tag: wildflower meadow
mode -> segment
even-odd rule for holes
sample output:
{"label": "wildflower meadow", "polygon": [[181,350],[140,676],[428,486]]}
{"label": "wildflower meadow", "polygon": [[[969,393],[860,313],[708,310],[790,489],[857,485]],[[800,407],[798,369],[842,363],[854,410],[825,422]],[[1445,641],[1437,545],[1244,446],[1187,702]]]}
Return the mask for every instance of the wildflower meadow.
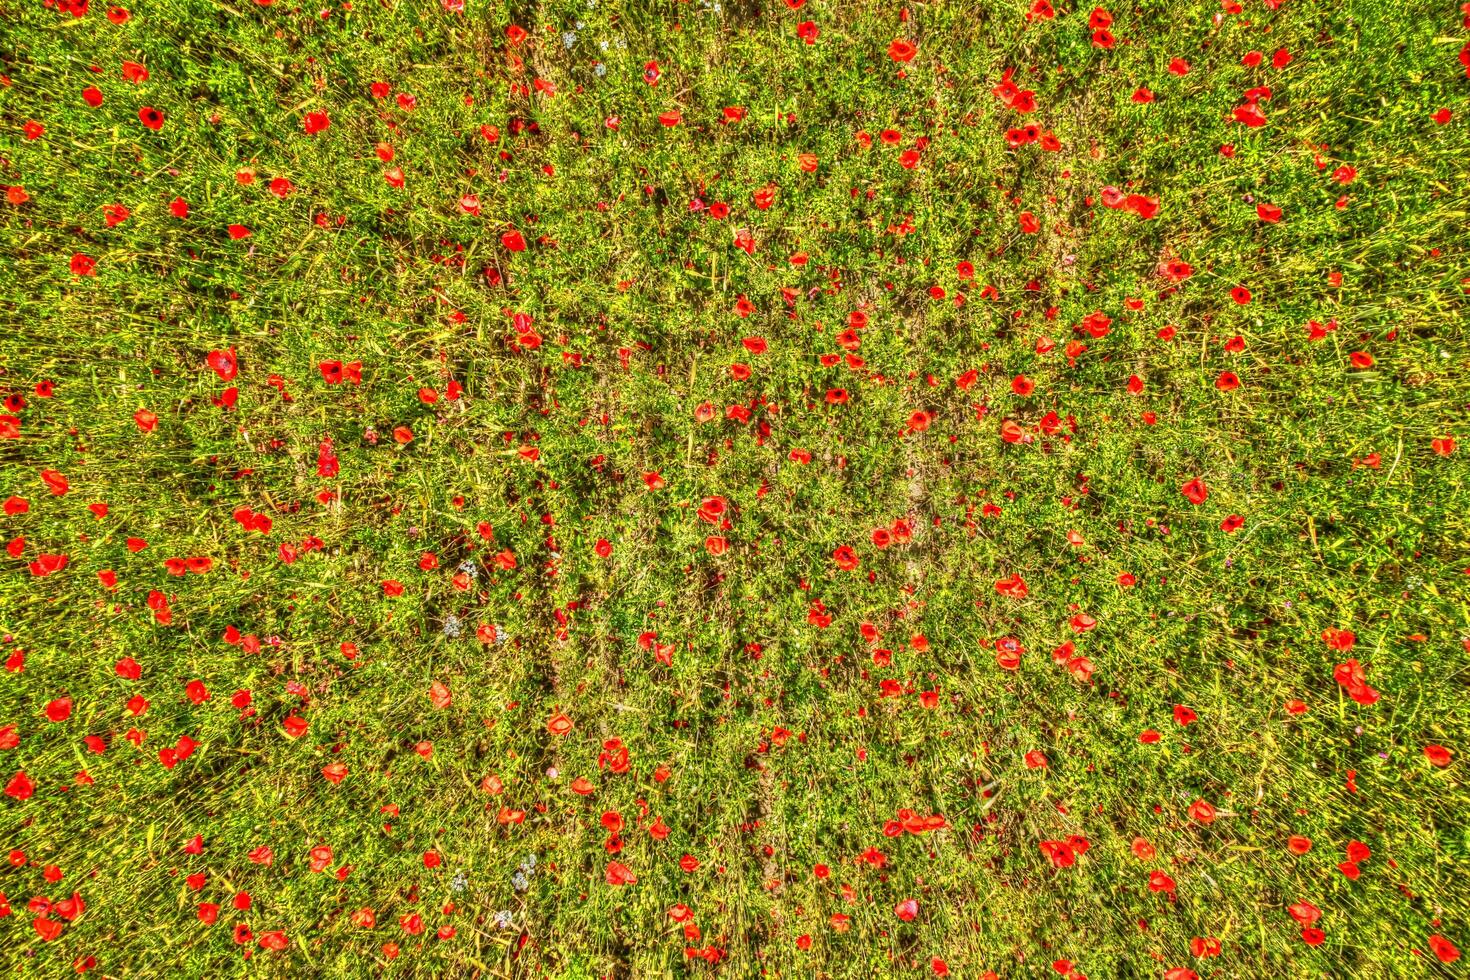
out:
{"label": "wildflower meadow", "polygon": [[1053,0],[203,0],[0,0],[0,965],[7,976],[260,977],[1324,978],[1465,977],[1470,930],[1470,133],[1470,5],[1424,0],[1140,0],[1089,7]]}

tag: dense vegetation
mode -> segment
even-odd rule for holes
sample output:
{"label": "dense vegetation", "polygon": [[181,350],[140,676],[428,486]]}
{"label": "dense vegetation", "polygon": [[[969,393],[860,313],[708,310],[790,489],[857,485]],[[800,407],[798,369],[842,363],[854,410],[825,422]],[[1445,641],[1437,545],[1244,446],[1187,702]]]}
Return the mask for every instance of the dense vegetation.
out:
{"label": "dense vegetation", "polygon": [[1470,493],[1466,481],[1470,11],[1424,0],[1153,0],[1090,10],[1042,0],[980,3],[363,0],[326,5],[160,0],[127,10],[75,0],[9,0],[0,10],[0,486],[1,796],[0,957],[12,973],[219,977],[238,975],[1202,977],[1459,975],[1470,926],[1464,748],[1470,738]]}

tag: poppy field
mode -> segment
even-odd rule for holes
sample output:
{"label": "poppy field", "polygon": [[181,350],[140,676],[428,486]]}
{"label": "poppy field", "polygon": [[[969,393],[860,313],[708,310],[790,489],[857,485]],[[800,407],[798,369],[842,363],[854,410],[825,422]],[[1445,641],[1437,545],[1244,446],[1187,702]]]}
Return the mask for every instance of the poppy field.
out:
{"label": "poppy field", "polygon": [[229,976],[1210,978],[1463,976],[1470,933],[1470,502],[1464,441],[1470,437],[1470,7],[1416,0],[1150,0],[1090,7],[1049,0],[647,0],[333,0],[312,8],[281,0],[15,0],[0,7],[0,827],[0,963],[14,976]]}

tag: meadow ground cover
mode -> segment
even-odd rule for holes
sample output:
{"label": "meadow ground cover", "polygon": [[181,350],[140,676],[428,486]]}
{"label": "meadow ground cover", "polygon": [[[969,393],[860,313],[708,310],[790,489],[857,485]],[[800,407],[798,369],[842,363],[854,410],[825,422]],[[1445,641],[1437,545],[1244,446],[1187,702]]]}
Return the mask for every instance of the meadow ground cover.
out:
{"label": "meadow ground cover", "polygon": [[80,0],[8,0],[0,9],[0,539],[1,959],[13,974],[216,977],[241,975],[1194,977],[1461,976],[1469,938],[1470,492],[1466,486],[1470,9],[1416,0],[1152,0],[1092,9],[1057,3],[368,0],[332,4],[158,0],[123,9]]}

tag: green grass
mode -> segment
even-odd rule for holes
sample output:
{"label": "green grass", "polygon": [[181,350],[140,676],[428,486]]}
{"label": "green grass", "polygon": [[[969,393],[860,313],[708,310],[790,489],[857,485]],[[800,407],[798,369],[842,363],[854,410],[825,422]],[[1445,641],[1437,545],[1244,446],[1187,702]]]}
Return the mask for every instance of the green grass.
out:
{"label": "green grass", "polygon": [[[79,17],[27,0],[0,10],[0,368],[0,496],[24,500],[1,515],[0,780],[5,780],[0,958],[11,972],[121,976],[923,976],[1258,977],[1459,975],[1445,943],[1470,943],[1465,751],[1470,745],[1470,498],[1464,462],[1470,394],[1467,25],[1451,6],[1424,2],[1144,3],[1112,7],[1112,49],[1094,44],[1087,8],[1027,20],[1028,4],[715,2],[373,3],[316,8],[161,0],[112,19],[99,3]],[[1353,658],[1380,699],[1355,698],[1333,671]],[[994,92],[1008,69],[1037,106],[1021,115]],[[1154,217],[1104,205],[1105,187],[1157,201]],[[936,829],[885,836],[901,812],[943,818]],[[1054,867],[1043,841],[1087,840],[1072,866]],[[1006,130],[1031,124],[1061,144],[1008,146]],[[1288,910],[1301,901],[1321,909],[1318,946]],[[327,383],[323,362],[360,362],[360,382]],[[1017,670],[997,662],[1004,637],[1025,648]],[[896,37],[918,46],[907,65],[887,54]],[[1265,126],[1232,116],[1254,98]],[[211,562],[175,576],[168,559]],[[609,884],[614,860],[637,882]]]}

